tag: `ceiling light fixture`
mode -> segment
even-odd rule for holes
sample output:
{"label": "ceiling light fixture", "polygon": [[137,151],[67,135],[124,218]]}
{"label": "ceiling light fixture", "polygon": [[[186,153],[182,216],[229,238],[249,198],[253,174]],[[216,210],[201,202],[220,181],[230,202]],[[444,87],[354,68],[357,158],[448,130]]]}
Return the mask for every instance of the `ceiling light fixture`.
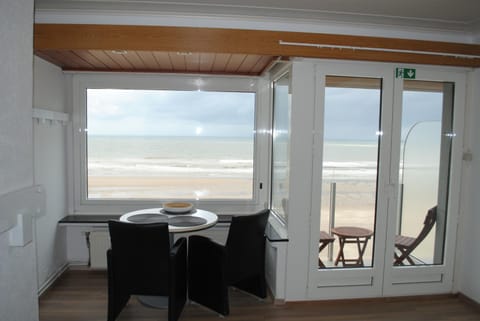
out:
{"label": "ceiling light fixture", "polygon": [[118,55],[126,55],[128,53],[127,50],[111,50],[111,53]]}

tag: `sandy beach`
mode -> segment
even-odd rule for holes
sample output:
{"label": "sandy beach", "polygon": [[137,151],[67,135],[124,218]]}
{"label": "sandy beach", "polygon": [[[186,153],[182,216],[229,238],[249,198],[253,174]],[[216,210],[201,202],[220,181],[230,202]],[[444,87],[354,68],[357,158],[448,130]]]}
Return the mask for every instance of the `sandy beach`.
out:
{"label": "sandy beach", "polygon": [[191,177],[156,177],[134,176],[88,176],[88,195],[90,199],[100,198],[103,199],[117,199],[128,198],[134,195],[138,198],[159,199],[211,199],[226,198],[240,199],[251,198],[253,188],[251,179],[245,178],[231,178],[217,177],[213,178]]}

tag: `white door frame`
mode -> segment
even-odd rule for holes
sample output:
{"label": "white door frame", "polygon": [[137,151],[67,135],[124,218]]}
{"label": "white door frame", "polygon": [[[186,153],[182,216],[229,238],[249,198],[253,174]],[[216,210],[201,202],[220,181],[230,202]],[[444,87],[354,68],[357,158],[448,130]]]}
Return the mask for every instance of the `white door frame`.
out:
{"label": "white door frame", "polygon": [[[307,295],[309,299],[333,299],[447,293],[452,291],[457,222],[459,209],[459,197],[462,163],[462,151],[465,103],[466,71],[462,68],[436,67],[411,65],[407,66],[379,63],[345,62],[322,60],[304,60],[316,68],[315,105],[314,118],[311,196],[310,240]],[[322,181],[323,137],[325,75],[352,76],[382,78],[381,143],[380,147],[377,188],[377,201],[374,244],[374,259],[372,268],[318,269],[318,247],[320,216],[320,201]],[[416,80],[446,81],[455,83],[454,106],[454,122],[453,127],[455,135],[452,146],[450,174],[446,240],[443,265],[394,268],[392,262],[396,224],[396,211],[398,204],[398,167],[400,156],[400,139],[403,81],[395,78],[395,67],[404,67],[415,68],[417,73]]]}
{"label": "white door frame", "polygon": [[[447,82],[454,82],[453,121],[453,132],[450,165],[450,173],[447,206],[447,215],[445,237],[444,259],[442,265],[392,267],[390,255],[385,255],[385,266],[383,296],[413,295],[443,293],[450,293],[453,288],[453,275],[454,271],[457,224],[460,205],[460,198],[463,146],[466,85],[466,73],[464,69],[437,68],[426,66],[413,66],[416,70],[416,80]],[[394,141],[400,142],[400,126],[402,106],[403,79],[395,78],[395,98],[394,102],[395,118],[399,120],[395,123],[396,131]],[[398,166],[400,159],[400,149],[397,145],[392,148],[392,176],[396,175],[393,181],[398,189]],[[394,240],[396,229],[395,222],[388,222],[386,254],[394,252]],[[395,215],[399,200],[394,198],[389,209],[393,221],[397,220]]]}
{"label": "white door frame", "polygon": [[320,198],[322,187],[323,133],[324,121],[325,79],[327,75],[360,77],[382,79],[381,109],[380,116],[381,131],[378,169],[376,213],[386,213],[393,189],[389,187],[390,153],[382,146],[386,144],[390,145],[391,137],[392,110],[393,94],[393,78],[386,64],[330,61],[316,63],[316,98],[314,144],[314,156],[311,205],[311,229],[309,275],[309,285],[308,294],[310,298],[320,299],[341,298],[373,297],[380,296],[382,292],[382,286],[385,246],[385,233],[387,221],[386,216],[377,214],[374,237],[368,242],[373,242],[373,267],[357,268],[325,269],[318,269],[318,247],[320,216]]}

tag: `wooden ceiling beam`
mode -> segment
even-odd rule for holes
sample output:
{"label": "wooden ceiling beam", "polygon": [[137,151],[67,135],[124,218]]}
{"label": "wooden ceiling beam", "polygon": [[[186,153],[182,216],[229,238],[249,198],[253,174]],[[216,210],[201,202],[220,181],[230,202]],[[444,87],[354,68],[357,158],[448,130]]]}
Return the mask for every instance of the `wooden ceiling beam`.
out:
{"label": "wooden ceiling beam", "polygon": [[[189,52],[244,54],[299,57],[341,59],[426,64],[460,66],[480,67],[480,45],[471,44],[375,37],[293,32],[208,28],[117,25],[58,24],[35,24],[34,33],[34,50],[127,50],[150,51]],[[312,45],[282,45],[280,41],[306,44]],[[319,44],[328,47],[315,47]]]}

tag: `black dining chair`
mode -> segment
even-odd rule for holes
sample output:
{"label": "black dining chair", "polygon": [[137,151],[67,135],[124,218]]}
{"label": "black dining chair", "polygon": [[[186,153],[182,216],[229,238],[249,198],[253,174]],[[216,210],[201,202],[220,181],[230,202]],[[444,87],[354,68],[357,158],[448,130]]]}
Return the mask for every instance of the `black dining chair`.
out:
{"label": "black dining chair", "polygon": [[168,223],[150,223],[146,224],[122,222],[111,220],[108,223],[112,248],[107,251],[108,281],[108,321],[114,321],[127,303],[131,295],[168,296],[168,321],[177,321],[186,302],[187,294],[187,249],[186,238],[180,238],[171,248]]}
{"label": "black dining chair", "polygon": [[265,275],[265,230],[270,210],[264,210],[256,214],[244,216],[236,216],[232,218],[226,243],[222,245],[206,237],[195,235],[189,237],[188,263],[189,275],[188,293],[189,299],[215,311],[224,316],[229,314],[229,304],[228,287],[232,286],[261,298],[265,298],[267,294]]}

